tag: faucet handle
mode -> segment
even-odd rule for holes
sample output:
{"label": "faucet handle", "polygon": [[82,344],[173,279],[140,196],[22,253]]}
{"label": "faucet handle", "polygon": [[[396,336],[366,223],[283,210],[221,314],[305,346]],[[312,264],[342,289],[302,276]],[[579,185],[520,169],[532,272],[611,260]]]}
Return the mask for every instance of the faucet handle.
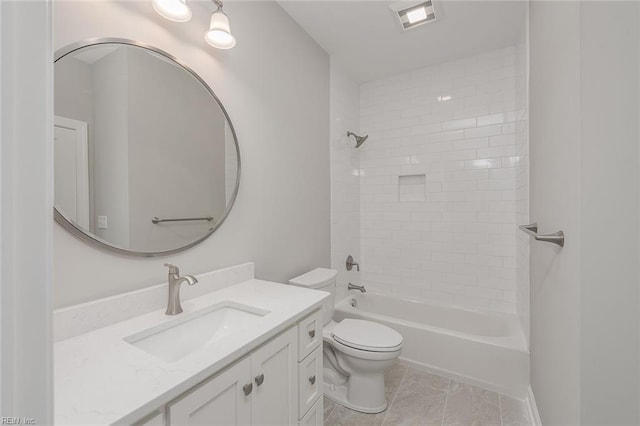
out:
{"label": "faucet handle", "polygon": [[169,263],[165,263],[164,266],[169,268],[169,274],[175,274],[179,276],[179,269],[178,267],[174,265]]}

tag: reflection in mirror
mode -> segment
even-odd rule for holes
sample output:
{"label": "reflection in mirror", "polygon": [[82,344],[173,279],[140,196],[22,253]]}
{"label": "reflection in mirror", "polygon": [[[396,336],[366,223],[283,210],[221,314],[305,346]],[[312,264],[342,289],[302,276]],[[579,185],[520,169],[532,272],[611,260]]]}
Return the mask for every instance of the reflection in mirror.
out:
{"label": "reflection in mirror", "polygon": [[184,249],[206,238],[224,218],[235,198],[239,174],[239,158],[235,134],[223,108],[208,87],[193,73],[161,52],[130,44],[107,43],[85,46],[60,57],[55,64],[54,176],[56,217],[68,229],[87,240],[108,246],[118,251],[138,255],[151,255]]}

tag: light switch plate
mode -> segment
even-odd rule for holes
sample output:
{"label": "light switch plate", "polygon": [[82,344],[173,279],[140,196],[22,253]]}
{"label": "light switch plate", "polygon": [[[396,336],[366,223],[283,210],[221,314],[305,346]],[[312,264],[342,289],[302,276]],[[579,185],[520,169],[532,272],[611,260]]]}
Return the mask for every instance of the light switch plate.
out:
{"label": "light switch plate", "polygon": [[98,216],[97,224],[97,228],[100,229],[108,229],[108,221],[107,216]]}

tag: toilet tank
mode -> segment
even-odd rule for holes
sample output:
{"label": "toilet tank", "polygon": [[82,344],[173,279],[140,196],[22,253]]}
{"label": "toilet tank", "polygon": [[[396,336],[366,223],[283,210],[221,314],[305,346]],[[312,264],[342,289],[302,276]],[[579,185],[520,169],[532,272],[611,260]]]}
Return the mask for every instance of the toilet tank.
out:
{"label": "toilet tank", "polygon": [[316,268],[316,269],[289,280],[289,284],[292,285],[317,290],[329,292],[331,296],[325,300],[322,307],[323,313],[323,324],[327,324],[332,318],[334,310],[337,270],[322,268]]}

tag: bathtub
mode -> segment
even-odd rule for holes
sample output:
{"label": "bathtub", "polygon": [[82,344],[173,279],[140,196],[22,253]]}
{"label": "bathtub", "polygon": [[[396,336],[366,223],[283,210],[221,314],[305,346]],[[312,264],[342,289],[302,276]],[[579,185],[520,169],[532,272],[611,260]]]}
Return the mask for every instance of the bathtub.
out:
{"label": "bathtub", "polygon": [[487,313],[370,293],[349,296],[337,303],[334,315],[336,322],[346,318],[366,319],[386,325],[403,334],[404,344],[400,359],[411,365],[442,375],[454,378],[520,398],[526,398],[529,384],[529,354],[518,319],[515,315]]}

